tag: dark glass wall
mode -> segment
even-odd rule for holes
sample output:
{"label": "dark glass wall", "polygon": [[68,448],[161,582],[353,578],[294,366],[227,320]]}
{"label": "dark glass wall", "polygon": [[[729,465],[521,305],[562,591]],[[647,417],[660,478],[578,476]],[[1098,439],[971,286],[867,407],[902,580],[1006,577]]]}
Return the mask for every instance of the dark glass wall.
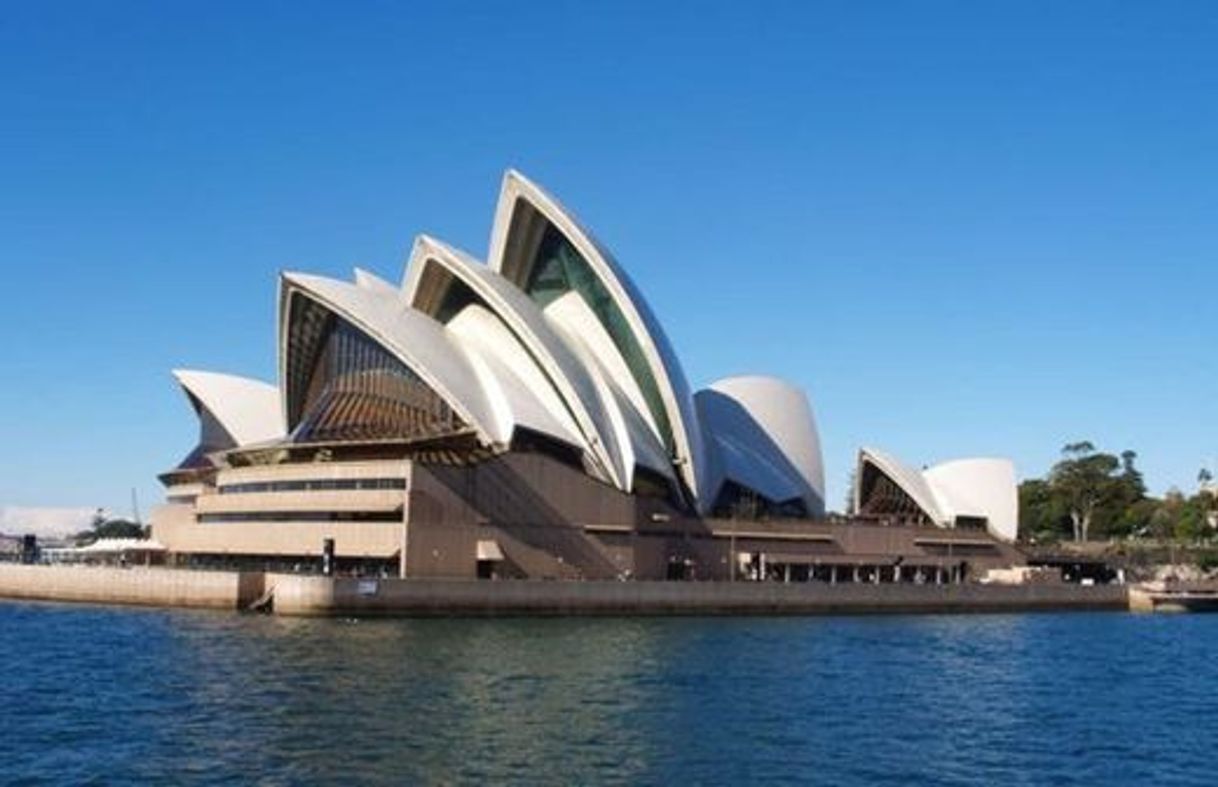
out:
{"label": "dark glass wall", "polygon": [[671,428],[658,385],[639,342],[620,308],[600,278],[585,259],[553,224],[547,224],[529,273],[526,291],[542,308],[567,292],[575,291],[584,299],[610,337],[636,381],[668,451],[671,455],[674,451]]}
{"label": "dark glass wall", "polygon": [[868,462],[863,464],[861,476],[856,482],[860,485],[859,506],[858,515],[892,517],[900,521],[915,524],[932,524],[917,502],[897,483],[873,464]]}
{"label": "dark glass wall", "polygon": [[413,371],[359,328],[310,299],[296,292],[291,298],[287,371],[289,390],[289,426],[293,441],[302,442],[428,438],[452,434],[466,427],[450,406]]}

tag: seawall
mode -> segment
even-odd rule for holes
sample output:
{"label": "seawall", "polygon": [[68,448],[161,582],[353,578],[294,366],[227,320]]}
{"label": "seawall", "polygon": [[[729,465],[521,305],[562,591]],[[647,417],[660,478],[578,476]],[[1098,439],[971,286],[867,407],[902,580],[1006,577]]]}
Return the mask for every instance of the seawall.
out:
{"label": "seawall", "polygon": [[128,568],[0,564],[0,597],[35,600],[241,610],[263,595],[264,574],[247,572],[189,571],[136,567]]}
{"label": "seawall", "polygon": [[681,582],[421,580],[334,578],[289,574],[68,566],[31,566],[0,564],[0,597],[35,600],[243,610],[255,602],[271,600],[273,613],[292,616],[426,616],[772,615],[1016,612],[1040,610],[1129,609],[1129,595],[1126,586],[1030,585],[957,585]]}
{"label": "seawall", "polygon": [[268,574],[266,587],[274,592],[274,610],[277,614],[304,616],[353,615],[357,616],[666,615],[765,615],[941,613],[973,613],[1041,610],[1128,609],[1128,596],[1124,586],[1032,585],[849,585],[699,582],[606,582],[367,580]]}

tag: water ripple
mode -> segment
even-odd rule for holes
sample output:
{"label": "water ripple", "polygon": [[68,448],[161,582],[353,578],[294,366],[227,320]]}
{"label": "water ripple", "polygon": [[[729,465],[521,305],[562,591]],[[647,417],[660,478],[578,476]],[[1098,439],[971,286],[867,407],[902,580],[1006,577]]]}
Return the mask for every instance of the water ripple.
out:
{"label": "water ripple", "polygon": [[725,782],[871,784],[1209,784],[1218,723],[1209,712],[1209,688],[1215,684],[1218,616],[1137,616],[1110,614],[874,618],[318,621],[201,613],[6,604],[0,606],[0,729],[6,754],[0,761],[0,781],[58,783],[292,784],[323,783],[719,784]]}

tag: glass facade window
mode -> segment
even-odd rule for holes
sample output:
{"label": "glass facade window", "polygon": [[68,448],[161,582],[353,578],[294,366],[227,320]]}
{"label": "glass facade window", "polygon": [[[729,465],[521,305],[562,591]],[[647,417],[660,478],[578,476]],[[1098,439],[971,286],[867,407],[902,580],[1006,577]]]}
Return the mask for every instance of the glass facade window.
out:
{"label": "glass facade window", "polygon": [[860,495],[859,514],[866,516],[890,517],[899,521],[926,525],[933,524],[917,502],[897,483],[873,464],[865,463],[858,481],[860,485]]}
{"label": "glass facade window", "polygon": [[404,511],[399,508],[391,511],[301,511],[269,512],[230,512],[199,514],[197,518],[200,523],[272,522],[386,522],[401,523]]}
{"label": "glass facade window", "polygon": [[294,442],[311,442],[432,438],[464,431],[465,425],[449,405],[407,366],[360,329],[298,292],[291,299],[287,372],[289,388],[289,427]]}
{"label": "glass facade window", "polygon": [[251,482],[221,485],[218,489],[220,494],[243,494],[277,492],[321,491],[342,490],[406,490],[406,478],[370,478],[368,479],[342,479],[298,480],[267,482]]}
{"label": "glass facade window", "polygon": [[636,336],[618,305],[601,280],[586,260],[554,225],[547,224],[533,261],[525,288],[530,297],[543,308],[556,299],[571,291],[577,292],[587,304],[610,337],[638,385],[670,456],[675,451],[670,425],[658,385]]}
{"label": "glass facade window", "polygon": [[805,518],[809,515],[805,502],[799,498],[782,501],[774,501],[744,485],[728,480],[723,483],[712,507],[712,516],[723,518],[754,520],[774,518]]}

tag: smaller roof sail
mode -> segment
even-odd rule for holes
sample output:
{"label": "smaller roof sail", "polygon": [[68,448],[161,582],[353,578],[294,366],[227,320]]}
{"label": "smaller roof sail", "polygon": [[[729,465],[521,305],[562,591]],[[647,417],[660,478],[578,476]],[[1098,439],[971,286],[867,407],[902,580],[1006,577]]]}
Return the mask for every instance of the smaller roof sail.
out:
{"label": "smaller roof sail", "polygon": [[954,521],[962,518],[985,519],[989,530],[996,536],[1008,542],[1016,540],[1018,528],[1018,488],[1014,463],[1005,458],[968,458],[945,462],[928,468],[923,474],[939,500],[940,508]]}
{"label": "smaller roof sail", "polygon": [[862,448],[859,453],[854,492],[855,510],[862,514],[891,515],[944,527],[956,527],[966,522],[983,524],[994,537],[1010,542],[1016,539],[1018,525],[1018,495],[1015,468],[1010,460],[1002,458],[968,458],[945,462],[923,470],[918,470],[905,464],[891,455],[873,448]]}
{"label": "smaller roof sail", "polygon": [[607,349],[611,341],[585,302],[573,293],[568,293],[555,301],[547,310],[547,317],[554,315],[554,329],[581,360],[595,386],[595,410],[601,414],[600,435],[615,460],[618,471],[625,480],[622,489],[633,491],[633,480],[640,469],[650,470],[672,481],[676,480],[671,458],[636,400],[622,388],[623,377],[606,364]]}
{"label": "smaller roof sail", "polygon": [[805,515],[818,515],[824,512],[824,469],[819,437],[811,406],[802,390],[782,380],[759,376],[723,378],[695,395],[699,416],[708,442],[716,451],[717,490],[730,482],[753,491],[774,503],[801,502]]}
{"label": "smaller roof sail", "polygon": [[254,379],[219,373],[194,370],[174,370],[173,375],[187,395],[200,418],[201,426],[200,445],[209,450],[219,450],[262,443],[282,438],[285,432],[278,390],[276,386]]}
{"label": "smaller roof sail", "polygon": [[525,428],[580,450],[584,443],[561,401],[532,358],[494,313],[477,304],[472,304],[466,307],[447,324],[446,329],[460,343],[478,374],[504,434],[514,434],[517,428]]}
{"label": "smaller roof sail", "polygon": [[484,444],[502,447],[510,437],[497,430],[492,408],[466,353],[437,322],[407,307],[394,295],[328,278],[297,273],[283,273],[281,281],[280,375],[284,382],[283,400],[289,429],[295,429],[301,420],[312,374],[304,353],[297,349],[322,337],[312,335],[323,331],[301,316],[310,302],[322,307],[325,313],[336,315],[394,358],[444,401],[463,423],[472,426]]}

